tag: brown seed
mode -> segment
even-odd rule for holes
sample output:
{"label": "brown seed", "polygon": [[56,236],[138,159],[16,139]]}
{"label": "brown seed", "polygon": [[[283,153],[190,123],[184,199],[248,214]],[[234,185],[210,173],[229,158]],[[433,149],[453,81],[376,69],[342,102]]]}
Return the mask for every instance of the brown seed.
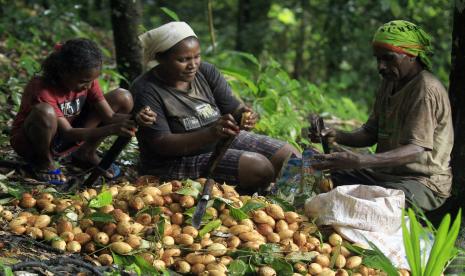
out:
{"label": "brown seed", "polygon": [[126,238],[125,242],[130,245],[133,249],[137,249],[141,244],[141,238],[138,236],[131,234]]}
{"label": "brown seed", "polygon": [[96,247],[95,242],[94,244],[91,240],[90,242],[86,243],[84,247],[84,252],[88,253],[89,254],[94,253],[96,251]]}
{"label": "brown seed", "polygon": [[151,224],[152,220],[152,218],[149,214],[145,213],[138,215],[136,219],[137,222],[143,225],[147,225]]}
{"label": "brown seed", "polygon": [[64,232],[72,232],[73,226],[68,220],[64,219],[60,219],[57,224],[57,230],[58,234],[60,234]]}
{"label": "brown seed", "polygon": [[112,236],[112,235],[117,232],[116,231],[117,225],[115,223],[111,222],[104,224],[104,226],[102,228],[102,232],[105,232],[108,236]]}
{"label": "brown seed", "polygon": [[67,243],[66,248],[67,251],[72,253],[76,253],[81,251],[81,245],[76,241],[71,241]]}
{"label": "brown seed", "polygon": [[98,232],[97,234],[93,236],[93,240],[97,243],[100,244],[105,245],[109,243],[109,236],[104,232]]}
{"label": "brown seed", "polygon": [[186,196],[182,196],[179,202],[180,203],[182,207],[186,208],[190,208],[194,206],[195,202],[194,198],[191,196],[190,196],[184,195]]}
{"label": "brown seed", "polygon": [[104,266],[108,266],[112,264],[113,262],[113,257],[108,254],[102,254],[98,257],[98,261]]}
{"label": "brown seed", "polygon": [[34,199],[29,193],[28,195],[30,196],[26,197],[24,195],[27,193],[23,194],[23,197],[21,200],[19,204],[22,208],[26,208],[26,209],[34,207],[36,204],[36,199]]}
{"label": "brown seed", "polygon": [[77,233],[76,235],[75,233],[74,240],[76,241],[81,245],[85,245],[87,243],[91,240],[91,236],[89,234],[85,233]]}
{"label": "brown seed", "polygon": [[171,223],[173,224],[182,225],[183,221],[183,214],[181,213],[174,213],[171,217]]}
{"label": "brown seed", "polygon": [[56,249],[64,251],[66,248],[66,244],[67,246],[66,242],[60,239],[56,239],[52,241],[52,247]]}

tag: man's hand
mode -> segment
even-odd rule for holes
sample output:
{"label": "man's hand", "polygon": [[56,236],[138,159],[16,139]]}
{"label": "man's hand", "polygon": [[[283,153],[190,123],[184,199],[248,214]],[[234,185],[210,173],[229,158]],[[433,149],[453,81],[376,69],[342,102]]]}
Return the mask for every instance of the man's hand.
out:
{"label": "man's hand", "polygon": [[253,129],[258,121],[258,114],[253,111],[250,107],[244,106],[242,110],[242,114],[244,114],[244,112],[249,112],[249,114],[242,124],[242,122],[241,121],[241,126],[243,130],[249,131]]}
{"label": "man's hand", "polygon": [[[321,136],[328,140],[329,145],[330,145],[336,142],[336,135],[337,131],[333,128],[326,128],[320,131],[321,135]],[[308,138],[314,143],[321,143],[321,140],[320,133],[317,133],[315,129],[309,128]]]}
{"label": "man's hand", "polygon": [[361,160],[363,156],[350,151],[343,152],[339,152],[328,154],[323,154],[315,155],[312,163],[312,167],[317,170],[338,169],[356,169],[361,167]]}
{"label": "man's hand", "polygon": [[142,126],[148,126],[153,124],[156,120],[156,113],[151,110],[150,107],[146,106],[140,110],[137,114],[135,118],[137,123]]}
{"label": "man's hand", "polygon": [[216,121],[210,128],[213,134],[214,135],[219,138],[222,138],[230,136],[235,136],[239,133],[240,129],[238,125],[236,123],[234,117],[230,114],[225,114]]}

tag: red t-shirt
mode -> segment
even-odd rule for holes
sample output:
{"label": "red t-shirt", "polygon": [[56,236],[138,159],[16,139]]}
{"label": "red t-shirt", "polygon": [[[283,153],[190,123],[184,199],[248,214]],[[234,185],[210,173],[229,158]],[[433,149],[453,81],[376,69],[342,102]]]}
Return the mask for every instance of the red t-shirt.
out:
{"label": "red t-shirt", "polygon": [[12,133],[21,128],[24,121],[34,105],[38,103],[47,103],[53,107],[58,118],[59,117],[65,117],[70,123],[81,113],[82,109],[86,103],[94,103],[103,100],[104,96],[97,80],[94,80],[90,88],[82,91],[70,91],[62,87],[55,87],[47,86],[40,77],[35,77],[28,83],[22,96],[20,109],[13,123]]}

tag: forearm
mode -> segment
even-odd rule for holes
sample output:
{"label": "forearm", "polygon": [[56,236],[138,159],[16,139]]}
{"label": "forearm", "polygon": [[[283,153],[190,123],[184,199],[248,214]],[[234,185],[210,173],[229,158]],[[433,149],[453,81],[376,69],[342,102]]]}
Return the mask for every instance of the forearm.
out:
{"label": "forearm", "polygon": [[402,146],[396,149],[382,153],[366,155],[361,155],[359,161],[360,159],[359,167],[363,168],[386,167],[392,167],[399,166],[414,162],[419,159],[421,155],[426,149],[416,145],[410,144],[408,145]]}
{"label": "forearm", "polygon": [[151,151],[153,151],[162,156],[176,157],[177,156],[184,156],[194,154],[205,148],[206,145],[211,144],[217,142],[219,138],[212,134],[211,128],[205,128],[194,132],[189,133],[177,134],[163,134],[156,136],[158,137],[145,138],[146,140],[144,144],[149,145]]}
{"label": "forearm", "polygon": [[363,128],[360,128],[350,132],[340,131],[342,130],[337,130],[336,133],[335,141],[339,144],[351,147],[366,147],[374,145],[376,142],[376,137],[368,132]]}
{"label": "forearm", "polygon": [[111,124],[124,120],[131,119],[131,114],[115,113],[113,113],[113,115],[111,117],[107,118],[102,122],[105,124]]}
{"label": "forearm", "polygon": [[60,131],[60,135],[62,136],[65,141],[84,141],[97,139],[109,136],[115,133],[116,132],[112,129],[115,128],[111,125],[101,126],[103,127],[93,128],[70,128],[66,130]]}

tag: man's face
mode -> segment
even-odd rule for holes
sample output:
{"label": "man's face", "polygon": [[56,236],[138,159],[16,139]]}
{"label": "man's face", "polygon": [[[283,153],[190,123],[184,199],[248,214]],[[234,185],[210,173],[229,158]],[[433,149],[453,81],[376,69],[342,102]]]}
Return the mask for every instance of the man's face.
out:
{"label": "man's face", "polygon": [[400,53],[395,52],[382,47],[374,46],[373,51],[374,55],[377,60],[377,66],[379,74],[386,80],[394,81],[398,81],[403,79],[410,71],[413,67],[415,63],[408,55]]}

